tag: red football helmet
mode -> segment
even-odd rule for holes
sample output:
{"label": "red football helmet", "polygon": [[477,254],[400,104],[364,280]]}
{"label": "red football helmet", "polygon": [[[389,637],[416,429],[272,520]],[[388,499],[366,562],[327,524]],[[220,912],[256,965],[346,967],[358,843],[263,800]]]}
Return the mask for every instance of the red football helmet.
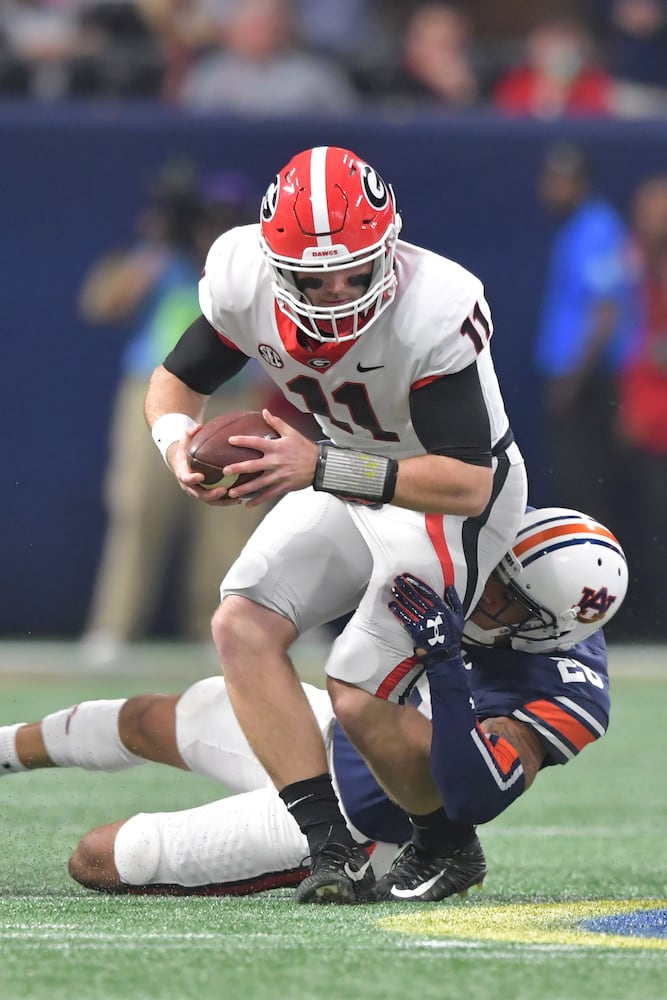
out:
{"label": "red football helmet", "polygon": [[[348,150],[335,147],[317,147],[297,154],[278,174],[267,190],[261,205],[261,245],[273,274],[273,289],[280,308],[309,336],[321,342],[341,342],[355,339],[372,324],[391,303],[395,295],[396,281],[393,264],[396,240],[401,227],[393,192],[372,167]],[[299,288],[297,273],[316,274],[355,267],[365,263],[373,264],[368,287],[360,299],[335,305],[314,306]]]}

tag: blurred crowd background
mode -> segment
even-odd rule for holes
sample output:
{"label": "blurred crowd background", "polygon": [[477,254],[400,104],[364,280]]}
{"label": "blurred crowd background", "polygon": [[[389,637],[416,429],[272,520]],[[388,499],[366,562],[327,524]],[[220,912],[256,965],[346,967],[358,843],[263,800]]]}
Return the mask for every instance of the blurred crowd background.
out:
{"label": "blurred crowd background", "polygon": [[[572,506],[598,517],[620,537],[630,561],[631,592],[611,631],[619,641],[667,641],[667,0],[469,0],[447,3],[400,0],[4,0],[0,6],[0,159],[5,355],[0,388],[9,412],[24,414],[7,447],[6,466],[11,470],[0,559],[7,570],[7,593],[0,607],[0,636],[79,635],[88,663],[114,662],[127,642],[161,634],[206,642],[219,579],[263,511],[203,511],[175,488],[144,426],[141,405],[148,375],[197,311],[196,283],[208,246],[224,228],[256,219],[260,196],[276,170],[299,148],[326,143],[351,146],[396,187],[406,238],[457,259],[484,279],[498,332],[493,350],[517,438],[527,456],[532,504]],[[253,367],[213,399],[211,412],[267,406],[315,434]]]}
{"label": "blurred crowd background", "polygon": [[613,116],[663,115],[667,108],[667,8],[663,0],[545,0],[533,4],[518,0],[468,0],[446,3],[405,0],[68,0],[4,0],[0,8],[0,94],[49,101],[65,99],[127,100],[148,99],[187,109],[228,110],[249,113],[351,112],[369,104],[403,112],[425,106],[467,113],[480,108],[493,108],[500,113],[549,119],[565,113]]}

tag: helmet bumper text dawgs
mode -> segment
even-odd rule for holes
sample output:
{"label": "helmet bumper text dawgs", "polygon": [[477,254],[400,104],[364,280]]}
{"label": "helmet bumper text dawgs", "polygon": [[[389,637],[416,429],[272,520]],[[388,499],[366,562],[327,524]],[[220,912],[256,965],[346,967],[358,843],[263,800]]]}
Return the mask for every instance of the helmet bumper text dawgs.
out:
{"label": "helmet bumper text dawgs", "polygon": [[565,508],[545,508],[526,512],[513,546],[494,571],[518,601],[532,612],[528,620],[518,625],[506,625],[498,620],[498,628],[482,629],[470,621],[466,622],[464,636],[476,644],[491,645],[496,637],[509,636],[512,648],[530,652],[546,652],[569,649],[605,625],[622,605],[628,587],[628,567],[622,547],[611,531],[587,515]]}
{"label": "helmet bumper text dawgs", "polygon": [[[261,246],[272,272],[274,293],[280,309],[310,337],[320,342],[341,342],[354,340],[369,328],[393,300],[396,288],[394,265],[395,244],[401,227],[393,192],[372,167],[348,150],[335,147],[318,147],[298,153],[281,171],[268,188],[261,205]],[[331,271],[343,271],[366,264],[372,265],[368,287],[361,296],[353,301],[314,306],[299,288],[297,271],[319,277]]]}

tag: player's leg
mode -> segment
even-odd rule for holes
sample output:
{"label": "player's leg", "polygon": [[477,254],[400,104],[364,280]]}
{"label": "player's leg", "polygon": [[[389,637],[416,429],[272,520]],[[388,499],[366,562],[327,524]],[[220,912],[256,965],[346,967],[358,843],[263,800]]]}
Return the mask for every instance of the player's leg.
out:
{"label": "player's leg", "polygon": [[[525,507],[526,485],[523,463],[512,463],[506,455],[494,459],[494,496],[482,519],[426,515],[385,505],[381,510],[356,509],[351,512],[373,557],[372,579],[353,617],[335,643],[327,667],[336,714],[354,745],[359,749],[385,787],[400,794],[403,786],[410,800],[397,799],[407,810],[420,806],[425,814],[438,800],[433,783],[429,784],[423,752],[428,738],[418,720],[397,714],[391,706],[376,703],[349,688],[353,684],[382,701],[401,703],[421,671],[404,630],[387,609],[392,579],[407,568],[441,593],[452,583],[472,608],[489,575],[511,545]],[[385,737],[398,724],[406,741],[403,758]]]}
{"label": "player's leg", "polygon": [[[234,707],[244,732],[309,842],[313,873],[298,900],[355,902],[371,875],[366,858],[361,859],[349,834],[331,782],[322,740],[289,656],[289,648],[298,634],[347,613],[354,605],[367,582],[370,564],[366,549],[344,503],[326,494],[316,494],[310,489],[288,495],[266,515],[221,586],[223,601],[213,620],[213,632]],[[344,874],[345,866],[360,871],[358,883]],[[324,844],[336,846],[334,850],[323,852]]]}
{"label": "player's leg", "polygon": [[[227,692],[224,678],[217,676],[194,683],[181,695],[142,694],[125,700],[85,702],[51,714],[41,721],[0,727],[0,775],[48,767],[79,767],[89,770],[117,771],[149,761],[165,764],[211,777],[234,791],[245,791],[265,786],[267,776],[248,744],[235,716]],[[331,705],[326,691],[304,684],[304,692],[323,738],[327,739],[333,720]]]}
{"label": "player's leg", "polygon": [[[430,812],[441,804],[440,796],[431,776],[429,763],[431,735],[431,725],[412,705],[400,705],[370,694],[358,687],[329,677],[328,688],[337,716],[352,743],[369,763],[370,767],[391,799],[399,804],[409,814]],[[389,732],[393,735],[390,741],[386,740]]]}
{"label": "player's leg", "polygon": [[[346,826],[333,787],[321,736],[287,652],[295,636],[294,626],[285,618],[237,595],[230,595],[223,603],[218,621],[217,643],[236,713],[250,743],[267,768],[286,805],[308,839],[312,872],[300,885],[296,895],[299,902],[356,902],[372,883],[373,877],[368,857],[356,847]],[[262,665],[250,687],[250,673],[243,670],[253,663]]]}
{"label": "player's leg", "polygon": [[[419,717],[395,704],[405,696],[421,670],[403,629],[387,609],[391,581],[404,565],[440,592],[453,581],[471,606],[492,570],[510,545],[525,504],[525,475],[522,464],[504,456],[495,460],[493,501],[482,519],[443,518],[386,508],[379,512],[359,510],[356,516],[374,557],[373,578],[356,614],[336,642],[327,666],[335,712],[351,741],[368,762],[377,779],[408,812],[415,827],[412,850],[424,863],[423,885],[432,880],[434,864],[450,858],[462,851],[473,851],[464,881],[471,884],[486,872],[473,824],[450,816],[443,805],[441,794],[432,778],[429,763],[430,736]],[[442,895],[421,898],[439,898],[465,887],[458,875],[446,885],[441,884]],[[356,693],[351,684],[364,689]]]}
{"label": "player's leg", "polygon": [[115,771],[138,765],[148,760],[188,769],[179,751],[176,736],[176,709],[181,695],[142,694],[126,699],[88,701],[51,713],[41,721],[0,727],[0,774],[51,767],[80,767],[87,770]]}
{"label": "player's leg", "polygon": [[[180,698],[175,708],[176,738],[178,752],[190,770],[213,778],[223,784],[229,790],[243,792],[265,787],[270,780],[252,750],[234,712],[225,679],[219,676],[202,680],[191,686]],[[308,707],[313,716],[322,742],[328,744],[333,723],[331,703],[326,691],[304,683],[301,688]]]}
{"label": "player's leg", "polygon": [[389,612],[390,582],[400,566],[418,564],[421,570],[436,579],[439,587],[443,587],[443,568],[425,529],[424,515],[395,508],[384,508],[381,512],[360,510],[355,514],[374,557],[373,576],[355,614],[334,644],[327,666],[328,682],[336,714],[351,740],[366,760],[380,784],[408,813],[422,842],[433,852],[443,844],[472,838],[471,830],[462,831],[445,815],[438,790],[431,776],[429,760],[430,726],[412,707],[399,704],[407,697],[421,670],[405,631]]}
{"label": "player's leg", "polygon": [[308,708],[299,680],[288,653],[297,636],[296,626],[281,615],[242,596],[232,594],[225,597],[213,619],[213,633],[224,670],[229,694],[243,731],[278,788],[311,774],[303,774],[304,762],[318,774],[327,769],[321,736]]}
{"label": "player's leg", "polygon": [[111,892],[137,892],[235,895],[298,884],[308,872],[303,863],[308,854],[308,843],[273,788],[268,787],[233,796],[194,809],[171,813],[139,814],[124,822],[117,822],[94,829],[83,837],[68,863],[71,876],[87,888]]}
{"label": "player's leg", "polygon": [[484,856],[475,832],[476,824],[487,822],[502,812],[531,785],[543,763],[546,753],[544,746],[536,731],[527,725],[509,717],[490,718],[478,724],[472,705],[463,660],[459,657],[428,669],[428,678],[433,716],[433,734],[431,750],[432,769],[449,820],[472,834],[470,839],[431,857],[413,840],[396,859],[387,873],[376,885],[375,894],[379,900],[434,901],[467,889],[472,884],[481,884],[486,872]]}
{"label": "player's leg", "polygon": [[126,699],[86,701],[50,714],[40,721],[0,727],[0,775],[48,767],[78,767],[88,770],[117,771],[143,764],[144,759],[128,747],[121,738],[119,722],[123,708],[127,703]]}
{"label": "player's leg", "polygon": [[141,695],[128,699],[119,712],[119,735],[124,745],[134,753],[148,760],[192,771],[212,778],[234,791],[248,791],[266,785],[267,776],[247,742],[232,708],[224,677],[216,676],[196,682],[181,695]]}
{"label": "player's leg", "polygon": [[430,726],[413,708],[402,704],[422,671],[405,631],[388,609],[391,581],[402,566],[418,564],[419,574],[431,580],[440,590],[443,586],[443,568],[426,530],[425,516],[417,512],[387,506],[379,510],[356,509],[351,513],[372,554],[373,564],[372,577],[353,616],[334,643],[326,667],[329,691],[333,701],[335,714],[353,745],[359,750],[382,786],[409,813],[426,814],[440,805],[440,797],[430,774],[429,760]]}
{"label": "player's leg", "polygon": [[[198,808],[172,813],[143,814],[93,829],[83,837],[70,861],[70,875],[86,887],[113,892],[191,893],[202,894],[240,894],[299,884],[307,873],[308,843],[271,784],[259,790],[230,797]],[[375,837],[382,837],[385,843],[376,843],[372,861],[383,874],[406,835],[405,816],[381,795],[358,756],[333,753],[337,781],[344,799],[355,804],[355,818],[371,823]],[[307,695],[328,747],[331,743],[333,720],[330,703],[324,691],[305,685]],[[352,827],[356,842],[368,843],[366,833]]]}
{"label": "player's leg", "polygon": [[86,887],[107,891],[124,891],[123,884],[115,864],[114,855],[115,837],[125,821],[118,821],[95,828],[88,832],[79,843],[69,861],[68,868],[71,877]]}

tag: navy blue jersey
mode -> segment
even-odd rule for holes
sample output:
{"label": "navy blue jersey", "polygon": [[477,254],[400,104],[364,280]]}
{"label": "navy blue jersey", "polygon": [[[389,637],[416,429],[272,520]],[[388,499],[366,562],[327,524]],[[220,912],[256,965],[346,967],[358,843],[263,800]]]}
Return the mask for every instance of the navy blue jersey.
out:
{"label": "navy blue jersey", "polygon": [[[568,651],[550,655],[476,646],[465,652],[467,678],[477,717],[480,721],[495,716],[513,717],[534,729],[542,741],[547,755],[543,766],[566,763],[589,743],[604,735],[608,724],[610,707],[606,646],[601,629]],[[351,745],[336,721],[333,738],[333,764],[341,800],[347,814],[356,827],[370,839],[401,844],[409,839],[411,827],[407,816],[382,790],[355,749]],[[417,704],[422,700],[420,690],[428,694],[428,685],[422,680],[410,699]],[[423,704],[421,709],[430,716],[430,706]]]}
{"label": "navy blue jersey", "polygon": [[512,717],[531,726],[541,738],[547,752],[545,765],[566,763],[589,743],[604,735],[608,726],[610,707],[606,646],[603,634],[600,630],[565,653],[549,655],[494,648],[474,647],[466,652],[467,677],[477,717],[481,720],[496,716]]}

